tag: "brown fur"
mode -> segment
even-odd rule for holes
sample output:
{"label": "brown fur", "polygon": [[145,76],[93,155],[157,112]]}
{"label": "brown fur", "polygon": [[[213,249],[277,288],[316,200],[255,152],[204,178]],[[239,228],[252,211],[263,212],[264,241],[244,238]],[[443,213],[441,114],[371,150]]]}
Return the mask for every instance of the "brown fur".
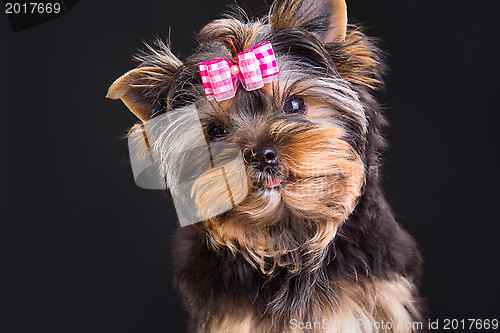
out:
{"label": "brown fur", "polygon": [[[233,209],[181,230],[178,237],[176,282],[192,318],[191,331],[196,332],[301,332],[290,328],[290,320],[309,322],[330,320],[331,324],[346,323],[361,319],[371,323],[390,322],[394,325],[422,320],[421,305],[415,285],[420,276],[421,260],[412,238],[399,227],[381,192],[378,177],[380,152],[385,147],[381,131],[386,122],[371,92],[383,88],[384,56],[372,40],[356,27],[346,25],[345,3],[340,0],[276,0],[267,18],[250,22],[247,17],[226,17],[209,23],[199,34],[200,47],[183,64],[161,43],[138,56],[141,65],[117,80],[110,89],[109,97],[122,99],[142,121],[190,104],[196,104],[197,119],[186,119],[184,132],[173,138],[169,127],[151,144],[165,180],[180,166],[188,170],[200,167],[197,161],[178,153],[207,141],[214,146],[219,142],[236,146],[244,154],[263,145],[273,145],[279,160],[270,170],[258,170],[245,160],[246,184],[235,170],[239,169],[233,160],[217,156],[211,159],[211,168],[196,179],[191,190],[198,209],[208,215],[224,199],[220,193],[228,193]],[[275,81],[258,90],[249,92],[240,88],[233,99],[224,102],[208,101],[203,94],[197,66],[198,62],[224,57],[234,61],[236,54],[265,41],[272,42],[280,72]],[[289,114],[283,108],[290,98],[300,98],[306,107],[303,113]],[[217,139],[209,137],[209,131],[214,125],[228,130],[226,135]],[[357,326],[353,332],[381,332],[385,330]],[[275,177],[281,180],[279,187],[269,188],[264,185]],[[390,332],[412,332],[418,330],[394,327]],[[320,332],[342,332],[338,326]],[[196,128],[199,123],[205,133],[200,135]],[[178,162],[171,159],[173,155],[182,155]],[[248,194],[241,189],[245,185],[251,190]]]}
{"label": "brown fur", "polygon": [[345,39],[336,42],[330,45],[329,50],[335,62],[338,71],[341,76],[351,83],[375,90],[383,85],[383,72],[380,71],[381,65],[383,69],[383,53],[376,46],[376,40],[368,37],[362,32],[361,28],[352,25],[348,27],[348,31]]}
{"label": "brown fur", "polygon": [[[341,140],[342,133],[341,129],[323,130],[313,130],[294,135],[294,128],[288,128],[283,124],[273,123],[274,130],[265,128],[266,132],[286,133],[295,139],[290,142],[283,142],[283,159],[291,173],[290,178],[291,184],[282,192],[281,198],[270,198],[269,196],[249,195],[246,200],[236,207],[232,215],[213,218],[203,222],[210,234],[210,240],[215,249],[224,246],[229,248],[234,252],[241,252],[253,263],[268,274],[272,274],[277,267],[285,266],[293,272],[298,272],[303,269],[315,270],[321,262],[328,244],[332,241],[338,227],[352,211],[363,184],[363,165],[359,159],[354,157],[349,145]],[[291,213],[310,222],[311,234],[298,242],[292,235],[287,234],[291,231],[285,226],[274,227],[284,213],[284,204],[294,208]],[[301,252],[310,253],[308,262],[304,262],[300,257]],[[307,142],[307,145],[299,145],[300,142]],[[331,180],[326,182],[325,177]],[[259,135],[257,130],[254,134]]]}
{"label": "brown fur", "polygon": [[[339,333],[346,332],[365,333],[380,332],[409,333],[418,331],[421,326],[422,317],[413,298],[415,293],[414,286],[404,277],[398,276],[390,280],[368,279],[364,278],[356,281],[337,281],[334,287],[337,291],[334,297],[335,309],[325,307],[328,303],[318,297],[315,302],[315,308],[308,309],[315,314],[313,318],[306,319],[302,318],[293,318],[287,327],[278,331],[282,333],[291,333],[299,331],[297,322],[310,323],[313,329],[307,329],[306,332],[319,333]],[[242,304],[237,311],[226,310],[222,316],[212,318],[207,333],[215,333],[236,332],[241,333],[264,332],[277,332],[269,319],[262,320],[252,309],[251,303],[243,299]],[[372,323],[387,323],[379,328]]]}

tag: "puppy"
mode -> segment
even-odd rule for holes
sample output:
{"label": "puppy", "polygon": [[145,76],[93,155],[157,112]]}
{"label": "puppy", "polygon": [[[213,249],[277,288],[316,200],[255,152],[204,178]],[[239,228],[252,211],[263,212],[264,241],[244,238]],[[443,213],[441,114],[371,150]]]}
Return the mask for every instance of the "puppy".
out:
{"label": "puppy", "polygon": [[[176,58],[167,46],[159,42],[137,55],[139,66],[117,79],[109,89],[108,97],[122,100],[144,124],[194,104],[206,146],[225,144],[237,147],[243,159],[245,190],[232,191],[230,208],[210,211],[217,203],[224,183],[208,177],[207,170],[201,171],[187,192],[198,205],[211,212],[198,218],[201,222],[180,228],[175,246],[176,262],[176,283],[190,316],[189,332],[257,332],[412,332],[425,329],[423,306],[417,290],[422,263],[414,240],[397,222],[380,189],[380,155],[385,145],[381,132],[386,122],[373,94],[383,86],[384,65],[382,51],[358,27],[348,26],[345,0],[275,0],[266,18],[249,20],[241,14],[229,15],[208,24],[199,33],[199,48],[183,62]],[[187,150],[197,141],[194,126],[174,122],[158,130],[159,134],[149,143],[157,159],[160,177],[168,183],[173,170],[195,169],[197,153],[176,164],[168,157],[173,148]],[[249,53],[268,52],[271,66],[257,68],[258,84],[248,79],[245,58]],[[215,63],[224,65],[227,77],[204,77],[206,69]],[[225,161],[224,177],[242,178]],[[184,126],[182,131],[175,131],[175,126]],[[216,83],[225,78],[221,89]]]}

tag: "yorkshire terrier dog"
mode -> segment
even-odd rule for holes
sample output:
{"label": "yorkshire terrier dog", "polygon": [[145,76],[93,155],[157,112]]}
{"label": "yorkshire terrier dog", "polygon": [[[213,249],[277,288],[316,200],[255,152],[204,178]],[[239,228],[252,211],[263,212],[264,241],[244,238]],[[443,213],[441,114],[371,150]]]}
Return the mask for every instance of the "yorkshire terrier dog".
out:
{"label": "yorkshire terrier dog", "polygon": [[[181,115],[184,107],[194,105],[207,145],[228,144],[238,147],[243,159],[244,177],[248,190],[225,211],[201,216],[198,223],[180,228],[175,246],[176,264],[176,283],[190,316],[189,332],[266,333],[305,332],[412,332],[425,329],[424,306],[417,289],[421,273],[422,262],[414,240],[397,222],[379,186],[380,155],[385,145],[381,132],[386,123],[373,94],[382,88],[385,68],[383,54],[372,39],[355,26],[347,25],[347,10],[345,0],[275,0],[265,18],[251,21],[240,11],[209,23],[199,33],[199,48],[183,62],[173,55],[168,46],[159,42],[137,55],[140,65],[116,80],[108,91],[108,98],[121,99],[142,122],[146,123],[174,111]],[[159,176],[166,179],[171,178],[172,162],[168,157],[173,148],[190,150],[195,126],[187,125],[172,138],[171,124],[149,142],[159,162]],[[196,201],[209,210],[218,201],[217,182],[199,176],[190,190]],[[195,169],[196,162],[192,154],[179,170]],[[224,177],[236,177],[230,165]]]}

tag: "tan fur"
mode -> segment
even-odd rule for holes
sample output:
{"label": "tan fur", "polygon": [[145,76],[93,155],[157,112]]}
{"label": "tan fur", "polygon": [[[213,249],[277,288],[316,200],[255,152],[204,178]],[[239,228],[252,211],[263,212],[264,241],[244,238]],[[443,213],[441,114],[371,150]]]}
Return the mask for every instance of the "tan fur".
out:
{"label": "tan fur", "polygon": [[121,99],[130,111],[141,120],[146,122],[149,118],[148,116],[151,105],[145,103],[139,98],[137,98],[133,92],[135,90],[142,90],[146,86],[137,83],[140,81],[144,81],[144,78],[156,73],[160,70],[155,67],[146,67],[144,68],[136,68],[126,73],[114,81],[110,87],[106,96],[107,98],[116,99]]}
{"label": "tan fur", "polygon": [[[295,333],[299,332],[328,333],[342,333],[346,332],[361,333],[380,333],[384,332],[405,333],[411,333],[417,331],[421,316],[416,307],[413,297],[414,285],[404,277],[398,276],[390,280],[383,280],[362,278],[356,282],[350,281],[333,282],[338,290],[335,297],[337,309],[323,309],[321,300],[316,301],[317,307],[310,309],[311,323],[329,323],[319,329],[301,329],[295,328],[290,323],[286,323],[286,327],[276,328],[268,317],[264,319],[255,313],[246,299],[241,301],[241,307],[230,311],[212,319],[208,333]],[[392,323],[392,329],[387,329],[388,325],[376,325],[388,322]],[[303,318],[290,318],[302,322],[307,323]]]}
{"label": "tan fur", "polygon": [[[340,128],[322,129],[317,128],[296,134],[293,141],[283,146],[283,162],[291,172],[287,185],[282,192],[273,191],[253,193],[234,209],[230,216],[224,216],[223,224],[218,217],[202,222],[210,232],[211,244],[216,248],[227,246],[234,252],[240,252],[259,269],[268,274],[272,274],[277,267],[286,267],[292,272],[298,272],[302,269],[313,271],[319,268],[327,252],[328,246],[335,236],[338,227],[353,210],[364,180],[364,172],[363,163],[353,152],[349,144],[342,140],[343,132]],[[286,204],[295,216],[309,220],[309,225],[299,226],[309,231],[303,234],[312,236],[299,240],[289,235],[290,229],[285,229],[272,231],[275,221],[282,216]],[[276,133],[289,132],[294,129],[288,129],[286,123],[274,122]],[[299,253],[310,254],[308,262],[304,262]]]}
{"label": "tan fur", "polygon": [[345,38],[348,18],[347,13],[347,6],[345,0],[332,0],[331,2],[333,10],[332,11],[332,15],[330,19],[330,31],[327,31],[323,39],[324,42],[329,42],[337,39],[341,40]]}
{"label": "tan fur", "polygon": [[214,320],[211,323],[207,333],[245,333],[256,332],[253,328],[254,315],[250,311],[245,314],[233,316],[227,315],[222,316],[222,318]]}
{"label": "tan fur", "polygon": [[228,48],[230,52],[229,58],[234,62],[236,62],[236,58],[237,53],[243,52],[252,46],[255,38],[259,33],[263,33],[266,28],[263,23],[258,21],[245,23],[235,19],[229,18],[215,20],[208,24],[200,31],[199,35],[202,41],[219,41],[225,44]]}
{"label": "tan fur", "polygon": [[[178,58],[174,56],[168,47],[164,45],[161,41],[157,41],[159,48],[157,49],[150,45],[146,44],[149,51],[157,57],[159,63],[154,66],[144,66],[142,63],[138,68],[132,69],[115,80],[108,90],[106,97],[113,99],[121,99],[131,112],[144,122],[150,119],[153,111],[152,101],[148,97],[145,92],[147,88],[153,86],[157,83],[170,81],[171,75],[183,64]],[[136,60],[141,61],[145,61],[141,56],[135,56]]]}
{"label": "tan fur", "polygon": [[[199,167],[211,164],[211,168],[195,181],[191,193],[204,215],[217,216],[211,209],[224,203],[220,193],[229,192],[233,208],[216,217],[205,219],[198,226],[208,238],[208,246],[241,254],[259,273],[259,280],[285,274],[282,285],[265,291],[254,307],[246,294],[237,299],[240,290],[233,290],[219,299],[216,293],[204,295],[192,287],[203,280],[180,278],[179,287],[201,333],[246,333],[343,332],[370,333],[387,332],[412,333],[404,325],[421,318],[416,307],[413,282],[399,275],[387,280],[370,277],[346,276],[324,269],[335,252],[333,243],[339,227],[354,210],[365,182],[364,162],[359,154],[367,142],[369,114],[366,91],[382,86],[382,56],[371,40],[355,28],[347,28],[347,12],[344,0],[317,1],[313,0],[279,0],[274,3],[267,21],[244,22],[231,18],[216,20],[206,26],[198,35],[203,45],[179,72],[181,64],[164,45],[160,51],[150,48],[153,54],[145,57],[142,65],[119,78],[111,87],[108,98],[121,98],[142,121],[149,120],[154,109],[170,112],[177,96],[196,97],[196,115],[181,122],[187,127],[177,136],[166,127],[152,145],[162,165],[162,175],[172,183]],[[211,57],[210,47],[217,51],[217,56],[234,60],[235,55],[262,41],[272,29],[308,29],[312,26],[310,32],[323,42],[318,52],[328,60],[322,66],[302,67],[293,54],[281,51],[277,60],[280,71],[277,81],[266,85],[258,112],[242,112],[253,103],[209,102],[201,95],[195,62]],[[228,162],[219,164],[223,180],[217,181],[212,176],[218,159],[203,163],[190,160],[203,155],[182,154],[184,147],[203,147],[208,136],[207,129],[214,125],[228,127],[228,135],[219,141],[237,144],[241,152],[271,143],[279,153],[279,163],[274,167],[275,174],[262,176],[249,165],[244,169]],[[303,117],[302,121],[284,121],[284,117],[291,116],[284,107],[287,99],[295,96],[302,99],[308,108],[295,117]],[[300,322],[329,320],[329,328],[324,330],[293,330],[286,321],[289,317]],[[247,171],[250,193],[237,205],[239,189],[229,185],[233,179],[245,179],[234,173],[239,169]],[[281,185],[271,188],[265,186],[270,177],[278,177]],[[372,325],[391,322],[394,329],[378,329]],[[302,37],[317,43],[316,39],[300,31]],[[257,181],[257,186],[252,189],[250,181]],[[324,15],[330,15],[329,21],[324,20]],[[359,326],[362,319],[368,325]],[[170,156],[181,156],[176,161]],[[352,324],[351,330],[343,327]]]}
{"label": "tan fur", "polygon": [[[274,29],[278,29],[298,27],[307,25],[312,16],[317,4],[314,4],[314,0],[304,0],[300,1],[292,0],[285,0],[283,1],[275,1],[272,6],[270,12],[270,22],[273,28]],[[325,33],[318,37],[322,42],[327,43],[344,39],[346,35],[347,19],[347,6],[345,0],[330,0],[328,2],[331,12],[329,19],[329,28]]]}
{"label": "tan fur", "polygon": [[[413,298],[414,288],[413,284],[403,277],[399,277],[391,281],[373,280],[363,279],[356,283],[349,283],[341,284],[341,289],[338,302],[339,308],[332,318],[336,321],[343,323],[355,322],[361,318],[365,323],[374,323],[391,322],[395,328],[391,330],[385,329],[377,329],[372,325],[360,326],[351,332],[369,333],[367,332],[392,332],[405,333],[414,331],[405,327],[407,323],[412,323],[421,319],[421,316],[417,309]],[[338,327],[328,331],[328,333],[334,333],[344,331]],[[402,328],[397,328],[399,323]]]}
{"label": "tan fur", "polygon": [[[272,275],[278,267],[285,267],[291,272],[297,273],[302,269],[313,271],[319,267],[327,252],[328,246],[335,236],[338,227],[354,209],[364,182],[364,165],[349,143],[344,140],[344,129],[332,121],[338,117],[339,110],[348,109],[351,116],[356,119],[362,132],[366,131],[366,117],[356,94],[343,80],[334,78],[320,78],[303,80],[295,68],[282,64],[279,78],[267,92],[274,100],[281,101],[288,96],[299,92],[308,104],[307,118],[320,125],[308,129],[262,115],[249,118],[232,114],[230,101],[203,107],[202,119],[216,119],[221,123],[233,123],[233,131],[227,140],[243,146],[245,142],[259,143],[261,137],[270,136],[271,142],[276,142],[281,152],[282,163],[288,174],[282,191],[253,192],[224,218],[213,218],[203,222],[209,232],[210,244],[217,249],[227,246],[231,251],[242,253],[254,266],[267,274]],[[294,216],[310,220],[302,226],[286,226],[276,223],[283,216],[285,205]],[[325,92],[320,87],[329,86],[343,94],[336,93],[337,105],[333,106],[324,100]],[[213,184],[205,187],[200,180],[199,187],[214,189],[205,192],[209,199],[217,196],[218,188]],[[302,227],[304,236],[302,240],[292,236],[290,230],[297,232]],[[299,256],[307,252],[307,260]],[[284,135],[291,139],[283,139]]]}
{"label": "tan fur", "polygon": [[351,83],[369,88],[370,89],[375,89],[383,85],[383,73],[380,69],[383,58],[382,54],[373,51],[378,49],[375,47],[373,39],[369,38],[356,26],[350,26],[345,39],[336,42],[334,50],[331,54],[335,62],[338,71],[341,76]]}

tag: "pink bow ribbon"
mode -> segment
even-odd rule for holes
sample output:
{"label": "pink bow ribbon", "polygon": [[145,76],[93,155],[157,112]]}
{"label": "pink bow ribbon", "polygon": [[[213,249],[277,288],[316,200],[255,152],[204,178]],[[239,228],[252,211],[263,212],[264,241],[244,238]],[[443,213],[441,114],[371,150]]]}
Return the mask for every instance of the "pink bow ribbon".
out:
{"label": "pink bow ribbon", "polygon": [[251,48],[244,52],[237,54],[237,63],[233,64],[229,59],[223,58],[215,59],[199,63],[199,69],[205,94],[209,100],[214,99],[218,101],[222,101],[233,98],[236,92],[237,84],[239,80],[245,89],[249,91],[255,90],[263,87],[265,83],[271,82],[279,72],[273,50],[270,42],[266,42]]}

